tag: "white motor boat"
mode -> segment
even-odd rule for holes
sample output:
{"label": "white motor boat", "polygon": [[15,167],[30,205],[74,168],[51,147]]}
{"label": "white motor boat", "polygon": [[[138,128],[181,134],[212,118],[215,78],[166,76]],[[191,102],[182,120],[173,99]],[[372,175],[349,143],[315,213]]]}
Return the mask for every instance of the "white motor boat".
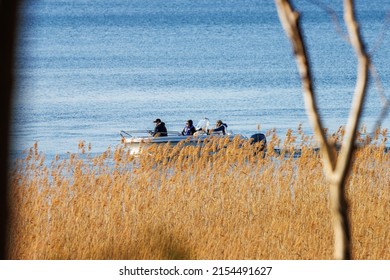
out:
{"label": "white motor boat", "polygon": [[[149,130],[141,130],[125,131],[121,131],[122,142],[126,147],[130,148],[130,152],[133,154],[139,154],[143,148],[150,146],[152,144],[164,144],[169,143],[174,146],[180,142],[185,141],[185,145],[201,145],[207,139],[214,137],[227,137],[231,140],[238,135],[232,132],[227,130],[225,136],[220,132],[216,132],[208,133],[210,121],[205,117],[204,119],[200,120],[196,127],[197,132],[193,135],[189,136],[182,135],[180,131],[168,131],[168,136],[158,137],[153,137],[152,135],[153,131]],[[248,139],[244,136],[240,135],[238,136],[244,139]]]}

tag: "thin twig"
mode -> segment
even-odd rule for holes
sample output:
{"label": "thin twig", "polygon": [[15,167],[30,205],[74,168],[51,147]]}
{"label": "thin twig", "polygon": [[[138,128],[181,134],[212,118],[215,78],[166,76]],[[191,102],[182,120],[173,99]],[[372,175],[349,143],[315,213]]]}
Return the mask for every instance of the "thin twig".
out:
{"label": "thin twig", "polygon": [[324,11],[331,17],[332,21],[334,24],[336,33],[340,35],[341,38],[345,41],[349,43],[349,39],[348,34],[345,33],[340,23],[339,17],[337,14],[337,12],[328,5],[327,5],[320,1],[316,0],[305,0],[317,6]]}
{"label": "thin twig", "polygon": [[390,11],[387,11],[385,18],[384,23],[381,30],[380,34],[377,39],[372,50],[371,49],[369,53],[372,58],[373,56],[378,49],[380,48],[383,43],[385,36],[387,30],[390,23]]}
{"label": "thin twig", "polygon": [[[370,72],[375,81],[376,87],[377,90],[381,99],[382,105],[381,111],[371,133],[368,134],[374,135],[376,130],[381,127],[381,124],[388,114],[389,109],[390,105],[390,100],[386,97],[384,89],[381,82],[380,78],[372,61],[371,60],[370,68]],[[315,5],[324,11],[329,15],[331,19],[334,24],[336,33],[338,33],[343,40],[350,44],[349,36],[344,32],[340,22],[339,17],[336,11],[328,5],[318,0],[306,0],[306,1]],[[380,34],[377,39],[372,49],[369,53],[372,58],[376,51],[380,48],[383,43],[388,27],[390,23],[390,10],[386,14],[383,26],[382,26]],[[369,145],[369,142],[365,143]],[[370,138],[373,139],[373,137]]]}
{"label": "thin twig", "polygon": [[373,130],[373,131],[369,134],[374,135],[376,130],[381,127],[383,121],[386,117],[388,114],[390,105],[390,101],[387,97],[384,89],[379,75],[376,70],[375,66],[371,63],[370,66],[370,72],[375,81],[376,87],[380,97],[382,105],[382,108],[378,118],[375,123]]}

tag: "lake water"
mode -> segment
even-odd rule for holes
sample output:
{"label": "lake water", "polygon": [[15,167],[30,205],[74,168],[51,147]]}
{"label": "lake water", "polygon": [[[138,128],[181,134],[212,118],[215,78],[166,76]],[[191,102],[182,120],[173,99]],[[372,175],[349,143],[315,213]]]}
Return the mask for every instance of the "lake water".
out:
{"label": "lake water", "polygon": [[[288,128],[295,129],[301,124],[307,133],[311,132],[304,106],[300,81],[290,45],[279,22],[274,2],[269,0],[203,0],[199,1],[183,0],[162,1],[158,0],[36,0],[26,1],[22,9],[17,68],[17,96],[14,103],[13,126],[11,134],[12,154],[16,155],[38,141],[40,149],[48,155],[76,152],[80,139],[90,143],[94,152],[101,152],[120,143],[119,130],[151,129],[155,118],[161,118],[170,130],[181,130],[188,118],[195,121],[207,116],[213,123],[220,118],[236,133],[251,135],[259,128],[264,132],[273,128],[282,137]],[[297,10],[301,11],[302,25],[310,54],[320,110],[325,126],[333,130],[346,123],[356,78],[356,60],[352,49],[338,33],[329,15],[312,1],[295,1]],[[366,43],[388,98],[390,85],[390,27],[389,22],[390,0],[359,0],[357,4],[357,14]],[[362,121],[371,128],[377,119],[381,108],[380,96],[372,79]],[[341,1],[325,1],[342,20]],[[388,116],[383,122],[384,127],[390,128],[390,121]]]}

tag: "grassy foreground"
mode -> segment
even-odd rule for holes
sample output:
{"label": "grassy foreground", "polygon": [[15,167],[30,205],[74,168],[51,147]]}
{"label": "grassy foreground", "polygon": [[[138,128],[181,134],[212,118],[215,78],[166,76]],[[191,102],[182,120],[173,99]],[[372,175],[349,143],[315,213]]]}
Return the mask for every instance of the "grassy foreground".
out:
{"label": "grassy foreground", "polygon": [[[180,145],[173,147],[168,145],[152,146],[138,157],[133,157],[122,145],[94,157],[82,141],[79,146],[81,152],[64,158],[57,156],[52,162],[47,161],[36,145],[27,152],[25,158],[17,161],[11,172],[11,217],[9,258],[14,259],[332,259],[333,250],[333,234],[329,209],[329,192],[318,153],[313,151],[312,139],[306,136],[299,130],[295,133],[289,130],[283,142],[274,134],[268,136],[268,152],[254,155],[254,147],[238,139],[230,143],[219,140],[210,141],[204,148]],[[390,259],[390,175],[390,153],[384,153],[385,140],[374,140],[371,144],[356,151],[347,189],[349,202],[352,233],[352,256],[356,259]],[[297,158],[272,153],[275,145],[288,151],[297,146],[303,150],[301,156]],[[337,142],[342,138],[344,132],[340,131],[331,137]],[[217,147],[225,147],[217,152]]]}

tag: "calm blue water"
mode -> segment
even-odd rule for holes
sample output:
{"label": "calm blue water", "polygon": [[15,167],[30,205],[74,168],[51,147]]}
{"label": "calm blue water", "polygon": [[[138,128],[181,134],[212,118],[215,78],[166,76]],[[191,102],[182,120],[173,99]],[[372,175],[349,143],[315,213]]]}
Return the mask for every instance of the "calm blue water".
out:
{"label": "calm blue water", "polygon": [[[13,129],[11,134],[14,154],[32,146],[37,140],[41,150],[50,155],[76,152],[80,139],[92,144],[93,152],[100,152],[119,144],[119,130],[153,129],[153,120],[160,117],[171,130],[181,130],[186,120],[190,118],[195,122],[206,116],[214,123],[218,118],[224,120],[234,132],[249,135],[255,132],[259,124],[263,132],[275,128],[281,138],[288,128],[296,129],[300,123],[307,133],[311,133],[304,107],[301,86],[291,49],[279,22],[273,0],[205,0],[201,1],[181,0],[168,1],[152,0],[27,0],[23,8],[18,53],[18,94],[14,104]],[[326,127],[333,130],[345,124],[355,83],[356,60],[350,46],[337,34],[328,14],[310,1],[295,1],[297,10],[302,11],[302,23],[311,58],[321,113]],[[368,50],[372,51],[373,59],[388,98],[390,85],[390,27],[389,22],[390,0],[359,0],[357,12]],[[371,81],[363,119],[370,129],[378,117],[381,106],[379,93]],[[341,1],[327,1],[342,19]],[[390,128],[390,120],[388,116],[383,122],[384,127]]]}

